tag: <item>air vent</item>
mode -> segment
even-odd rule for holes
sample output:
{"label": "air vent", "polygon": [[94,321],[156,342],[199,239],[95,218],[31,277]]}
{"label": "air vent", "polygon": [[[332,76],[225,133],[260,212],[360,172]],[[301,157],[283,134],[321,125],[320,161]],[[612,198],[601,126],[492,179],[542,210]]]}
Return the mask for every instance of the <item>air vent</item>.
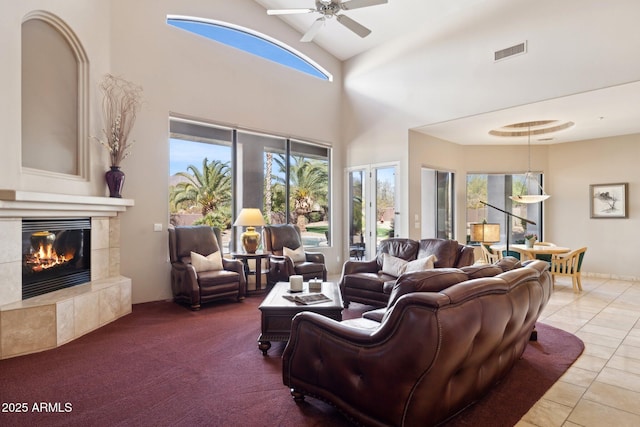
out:
{"label": "air vent", "polygon": [[522,54],[526,53],[526,41],[516,45],[494,52],[494,61],[499,61],[513,56]]}

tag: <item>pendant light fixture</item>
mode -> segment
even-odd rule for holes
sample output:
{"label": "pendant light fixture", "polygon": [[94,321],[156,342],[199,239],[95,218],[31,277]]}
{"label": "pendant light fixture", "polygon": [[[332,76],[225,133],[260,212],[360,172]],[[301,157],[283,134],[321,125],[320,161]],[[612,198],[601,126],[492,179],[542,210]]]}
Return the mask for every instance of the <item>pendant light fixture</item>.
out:
{"label": "pendant light fixture", "polygon": [[[546,194],[543,188],[540,184],[538,180],[531,171],[531,123],[528,126],[528,168],[525,176],[524,189],[522,193],[520,194],[509,196],[510,199],[518,203],[529,204],[538,203],[548,199],[551,195]],[[537,186],[539,187],[541,194],[528,194],[530,188],[532,188],[531,181],[534,181]]]}

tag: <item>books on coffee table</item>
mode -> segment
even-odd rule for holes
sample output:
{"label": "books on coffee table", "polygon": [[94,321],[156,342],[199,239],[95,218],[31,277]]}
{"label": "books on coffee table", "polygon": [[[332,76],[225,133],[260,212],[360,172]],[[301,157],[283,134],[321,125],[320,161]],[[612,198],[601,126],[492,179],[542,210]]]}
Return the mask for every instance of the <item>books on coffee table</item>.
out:
{"label": "books on coffee table", "polygon": [[283,295],[284,298],[290,301],[301,304],[306,305],[316,304],[321,303],[333,301],[330,298],[321,293],[302,293],[304,294],[290,295]]}

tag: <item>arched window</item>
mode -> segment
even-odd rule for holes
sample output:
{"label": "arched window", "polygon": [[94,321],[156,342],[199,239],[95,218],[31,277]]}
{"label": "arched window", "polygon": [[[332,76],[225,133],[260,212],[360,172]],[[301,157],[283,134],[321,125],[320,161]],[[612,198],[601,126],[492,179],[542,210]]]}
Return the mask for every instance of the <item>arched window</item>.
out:
{"label": "arched window", "polygon": [[76,176],[86,178],[88,169],[87,164],[87,103],[88,59],[78,39],[70,28],[59,18],[52,14],[42,11],[34,11],[25,16],[22,25],[22,166],[28,169]]}
{"label": "arched window", "polygon": [[270,37],[252,30],[225,22],[201,18],[173,15],[167,15],[168,24],[258,56],[275,62],[324,80],[332,81],[332,75],[310,59],[286,45]]}

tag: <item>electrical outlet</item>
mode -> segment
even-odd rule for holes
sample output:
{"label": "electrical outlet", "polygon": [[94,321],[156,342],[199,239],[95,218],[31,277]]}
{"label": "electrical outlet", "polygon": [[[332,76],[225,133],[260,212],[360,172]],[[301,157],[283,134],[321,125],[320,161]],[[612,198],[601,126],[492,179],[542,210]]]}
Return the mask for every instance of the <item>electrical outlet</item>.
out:
{"label": "electrical outlet", "polygon": [[163,227],[161,223],[155,223],[153,226],[154,233],[155,232],[161,232],[163,229]]}

